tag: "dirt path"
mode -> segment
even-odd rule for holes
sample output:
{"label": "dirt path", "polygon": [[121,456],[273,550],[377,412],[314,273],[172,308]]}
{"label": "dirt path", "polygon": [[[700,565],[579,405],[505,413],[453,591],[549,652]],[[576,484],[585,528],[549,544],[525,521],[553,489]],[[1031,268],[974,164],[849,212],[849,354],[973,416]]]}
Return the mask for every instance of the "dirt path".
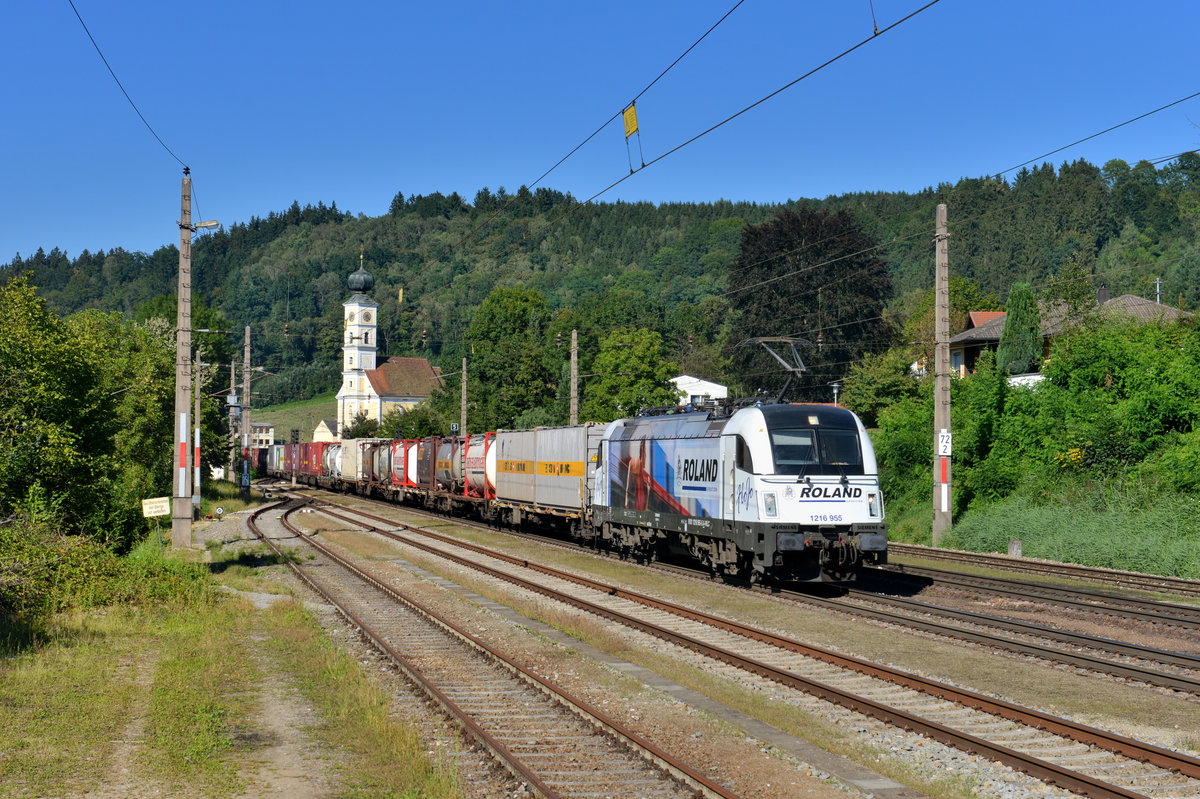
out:
{"label": "dirt path", "polygon": [[336,775],[336,755],[314,739],[311,732],[320,720],[316,710],[288,684],[287,676],[262,645],[265,639],[255,635],[249,642],[263,677],[258,686],[258,712],[250,718],[248,729],[237,733],[235,747],[248,749],[246,761],[238,775],[248,784],[244,797],[287,797],[294,799],[328,796],[336,793],[340,783]]}

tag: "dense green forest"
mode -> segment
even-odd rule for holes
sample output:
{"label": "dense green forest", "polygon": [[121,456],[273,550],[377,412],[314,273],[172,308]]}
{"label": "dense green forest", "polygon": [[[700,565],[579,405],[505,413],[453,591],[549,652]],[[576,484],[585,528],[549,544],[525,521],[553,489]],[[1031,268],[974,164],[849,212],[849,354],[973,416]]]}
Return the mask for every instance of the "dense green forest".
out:
{"label": "dense green forest", "polygon": [[[340,358],[340,304],[347,295],[345,279],[362,261],[377,280],[373,294],[380,304],[380,355],[424,355],[450,372],[471,352],[466,333],[483,301],[497,287],[534,289],[545,302],[545,317],[536,321],[538,334],[554,336],[571,326],[581,330],[584,372],[607,334],[629,326],[659,333],[668,357],[684,371],[731,384],[746,394],[778,381],[769,364],[734,347],[750,335],[794,335],[815,342],[805,357],[821,361],[813,386],[844,377],[856,351],[881,352],[900,339],[932,282],[931,234],[936,203],[949,204],[952,270],[985,296],[1003,301],[1012,282],[1029,282],[1039,296],[1060,276],[1093,276],[1117,294],[1161,292],[1164,301],[1193,309],[1200,303],[1200,259],[1195,236],[1200,204],[1200,156],[1186,154],[1162,165],[1110,161],[1101,168],[1083,161],[1022,169],[1012,177],[971,178],[917,192],[861,193],[772,205],[745,203],[582,203],[553,189],[480,190],[470,203],[458,195],[396,196],[387,214],[373,218],[320,203],[257,217],[195,240],[193,294],[234,328],[251,325],[256,363],[278,376],[259,387],[269,402],[314,396],[337,384]],[[178,252],[172,245],[150,254],[113,250],[69,256],[57,249],[16,257],[0,269],[0,283],[30,271],[40,294],[61,315],[89,308],[134,314],[173,296]],[[743,229],[773,221],[783,209],[843,212],[858,223],[869,257],[884,266],[886,284],[875,285],[866,307],[887,306],[871,321],[855,293],[863,281],[838,278],[826,264],[844,256],[815,230],[798,232],[796,252],[767,252],[786,243],[767,241],[740,263]],[[785,296],[786,311],[762,312]],[[815,275],[801,271],[815,260],[822,269]]]}
{"label": "dense green forest", "polygon": [[[1171,546],[1170,569],[1185,572],[1200,560],[1196,521],[1200,392],[1192,379],[1200,347],[1195,321],[1134,327],[1087,313],[1098,285],[1193,310],[1200,304],[1200,157],[1189,153],[1167,163],[1045,164],[1005,177],[966,179],[917,192],[853,194],[770,205],[747,203],[582,203],[554,189],[480,190],[470,203],[457,195],[397,196],[384,216],[355,215],[320,203],[258,217],[197,239],[192,250],[197,326],[253,333],[254,363],[264,369],[255,405],[327,394],[339,381],[346,277],[362,263],[376,277],[381,355],[424,355],[450,375],[448,391],[390,427],[410,435],[443,430],[458,414],[456,373],[464,356],[470,363],[469,410],[475,428],[565,423],[570,331],[580,331],[583,415],[599,420],[663,401],[663,379],[681,372],[729,384],[740,396],[775,393],[784,375],[766,353],[739,344],[755,336],[798,336],[808,371],[789,398],[829,402],[833,380],[876,433],[893,532],[911,540],[929,539],[930,387],[908,371],[932,339],[933,210],[940,201],[949,206],[952,321],[961,330],[968,311],[1020,306],[1024,317],[1039,303],[1061,303],[1075,311],[1069,331],[1056,339],[1046,382],[1035,391],[1007,386],[1005,372],[1036,357],[1020,347],[1005,349],[1002,369],[985,360],[976,376],[955,382],[956,542],[991,547],[1015,529],[1026,529],[1026,550],[1126,566],[1114,552],[1152,561]],[[49,515],[116,548],[129,547],[141,522],[128,509],[132,498],[164,491],[170,439],[150,407],[168,404],[177,249],[165,246],[154,253],[40,251],[0,267],[0,285],[12,313],[0,326],[0,353],[14,387],[1,400],[0,513]],[[1095,535],[1122,519],[1134,519],[1133,536],[1155,555],[1122,541],[1097,549]],[[207,363],[237,359],[241,335],[203,337]],[[206,441],[223,441],[219,409],[213,404]],[[207,374],[214,392],[223,382],[219,372]],[[1088,533],[1068,541],[1061,527]]]}

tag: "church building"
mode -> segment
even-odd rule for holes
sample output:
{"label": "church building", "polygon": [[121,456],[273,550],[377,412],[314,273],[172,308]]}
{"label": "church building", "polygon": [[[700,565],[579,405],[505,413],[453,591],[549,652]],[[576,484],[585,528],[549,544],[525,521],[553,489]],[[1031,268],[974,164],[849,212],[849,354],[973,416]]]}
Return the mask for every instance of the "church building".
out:
{"label": "church building", "polygon": [[362,412],[370,419],[381,420],[393,408],[406,411],[428,398],[437,389],[443,386],[440,370],[430,365],[426,359],[414,357],[393,357],[376,367],[378,304],[367,293],[374,287],[374,279],[359,262],[361,267],[349,277],[348,285],[353,294],[344,304],[343,372],[341,386],[337,394],[338,414],[337,424],[339,434]]}

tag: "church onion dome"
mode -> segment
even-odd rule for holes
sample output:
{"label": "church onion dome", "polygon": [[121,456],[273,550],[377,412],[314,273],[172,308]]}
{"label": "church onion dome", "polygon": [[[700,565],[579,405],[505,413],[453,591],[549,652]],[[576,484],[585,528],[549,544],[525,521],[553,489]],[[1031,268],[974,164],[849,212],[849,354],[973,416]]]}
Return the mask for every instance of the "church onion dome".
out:
{"label": "church onion dome", "polygon": [[369,291],[374,287],[374,277],[361,266],[349,276],[348,283],[349,290],[359,293]]}

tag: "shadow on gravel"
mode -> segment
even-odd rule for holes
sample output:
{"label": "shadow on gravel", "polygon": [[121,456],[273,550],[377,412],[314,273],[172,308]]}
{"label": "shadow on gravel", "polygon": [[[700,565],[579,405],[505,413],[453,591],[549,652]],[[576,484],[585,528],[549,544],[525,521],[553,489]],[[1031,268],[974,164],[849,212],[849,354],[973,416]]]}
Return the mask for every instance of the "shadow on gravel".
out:
{"label": "shadow on gravel", "polygon": [[933,578],[903,573],[903,566],[890,566],[885,569],[869,569],[864,571],[859,580],[853,587],[863,591],[900,596],[914,596],[919,594],[934,583]]}
{"label": "shadow on gravel", "polygon": [[220,574],[232,568],[241,567],[253,569],[261,567],[286,564],[287,561],[274,553],[266,550],[258,551],[247,551],[243,550],[234,557],[215,560],[207,565],[211,574]]}

